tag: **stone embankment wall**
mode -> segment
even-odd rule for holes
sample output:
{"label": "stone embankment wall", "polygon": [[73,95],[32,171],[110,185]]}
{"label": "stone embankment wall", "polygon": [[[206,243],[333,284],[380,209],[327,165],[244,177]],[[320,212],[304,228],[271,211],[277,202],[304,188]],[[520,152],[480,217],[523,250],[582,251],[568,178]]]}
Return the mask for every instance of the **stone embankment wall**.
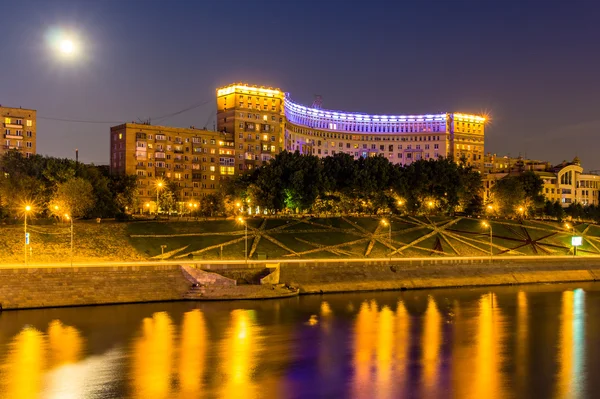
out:
{"label": "stone embankment wall", "polygon": [[6,309],[121,303],[181,300],[191,285],[184,275],[179,265],[158,265],[154,266],[85,267],[37,268],[22,268],[0,269],[0,305]]}
{"label": "stone embankment wall", "polygon": [[280,282],[300,288],[300,293],[340,292],[374,290],[411,289],[471,286],[567,282],[574,281],[600,281],[600,259],[571,258],[534,260],[530,259],[514,260],[477,260],[445,261],[441,259],[432,260],[364,262],[360,263],[350,262],[313,262],[286,264],[281,267]]}

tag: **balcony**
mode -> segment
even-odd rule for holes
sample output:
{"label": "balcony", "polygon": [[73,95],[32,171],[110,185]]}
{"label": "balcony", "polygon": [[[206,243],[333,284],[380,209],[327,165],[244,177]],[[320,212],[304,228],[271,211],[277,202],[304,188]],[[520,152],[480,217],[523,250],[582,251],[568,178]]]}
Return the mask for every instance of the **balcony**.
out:
{"label": "balcony", "polygon": [[12,139],[23,140],[24,137],[22,135],[10,134],[5,134],[4,137],[8,139]]}
{"label": "balcony", "polygon": [[4,123],[4,127],[7,128],[13,128],[22,129],[23,127],[23,125],[21,124],[8,123]]}

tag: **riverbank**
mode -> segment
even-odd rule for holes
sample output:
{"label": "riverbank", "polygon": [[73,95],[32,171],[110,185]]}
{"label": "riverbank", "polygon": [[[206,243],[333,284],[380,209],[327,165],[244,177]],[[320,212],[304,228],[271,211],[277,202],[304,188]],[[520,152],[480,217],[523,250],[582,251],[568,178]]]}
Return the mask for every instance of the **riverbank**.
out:
{"label": "riverbank", "polygon": [[[571,237],[574,233],[582,237],[582,244],[577,251],[579,256],[600,255],[600,226],[580,222],[568,230],[558,222],[523,220],[491,220],[492,236],[479,219],[441,216],[417,217],[396,215],[388,218],[390,223],[385,227],[379,217],[281,218],[269,218],[255,217],[247,219],[247,230],[231,219],[196,221],[141,221],[125,223],[105,221],[100,222],[78,221],[74,224],[74,243],[71,255],[70,224],[37,220],[31,221],[27,228],[30,235],[27,258],[29,263],[42,265],[72,258],[75,263],[117,261],[147,261],[166,260],[179,262],[221,260],[243,260],[246,252],[249,260],[282,259],[342,259],[361,258],[367,260],[380,258],[451,257],[486,256],[493,252],[494,257],[538,255],[552,257],[572,254]],[[0,264],[16,264],[24,262],[23,225],[1,225],[0,230]]]}
{"label": "riverbank", "polygon": [[522,258],[515,257],[507,259],[474,258],[432,259],[321,260],[278,262],[208,262],[185,265],[156,263],[124,266],[26,267],[0,268],[0,304],[4,310],[31,308],[193,300],[229,300],[282,298],[303,294],[396,290],[408,290],[432,288],[596,281],[600,280],[600,258],[557,257],[553,258],[532,257]]}

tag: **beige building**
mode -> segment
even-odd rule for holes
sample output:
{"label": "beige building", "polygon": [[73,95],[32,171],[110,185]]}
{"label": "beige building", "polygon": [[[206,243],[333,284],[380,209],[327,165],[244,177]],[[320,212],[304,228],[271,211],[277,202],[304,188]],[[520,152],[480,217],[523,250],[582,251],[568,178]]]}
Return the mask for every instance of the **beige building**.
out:
{"label": "beige building", "polygon": [[[600,175],[585,173],[577,156],[571,163],[565,161],[558,165],[552,166],[547,162],[519,159],[519,163],[515,163],[513,167],[505,168],[488,173],[483,176],[484,194],[484,201],[492,201],[492,189],[497,181],[509,175],[517,175],[526,171],[532,171],[540,177],[543,181],[543,194],[545,198],[553,202],[559,201],[563,207],[567,207],[573,203],[579,203],[583,205],[600,205]],[[542,169],[542,165],[546,165]]]}
{"label": "beige building", "polygon": [[228,133],[222,133],[191,128],[179,128],[132,123],[111,127],[110,146],[111,150],[110,169],[113,174],[138,175],[138,193],[141,207],[147,205],[154,211],[156,204],[157,182],[164,179],[176,182],[180,189],[179,193],[181,202],[198,202],[201,197],[211,193],[216,193],[224,181],[235,174],[235,153],[233,137]]}
{"label": "beige building", "polygon": [[236,163],[236,168],[238,172],[250,170],[268,161],[285,148],[284,137],[284,117],[283,113],[284,93],[277,89],[244,85],[239,83],[217,89],[217,130],[232,135],[235,141],[235,148],[237,156]]}
{"label": "beige building", "polygon": [[36,153],[36,110],[6,107],[0,106],[0,116],[3,123],[3,140],[0,149],[0,155],[7,151],[12,149],[17,150],[28,157]]}
{"label": "beige building", "polygon": [[362,113],[350,113],[300,105],[291,100],[290,96],[279,89],[251,86],[239,83],[217,89],[217,122],[219,131],[233,132],[236,140],[236,150],[244,152],[244,162],[238,162],[245,170],[252,168],[284,149],[323,157],[342,152],[355,158],[382,155],[397,164],[407,164],[420,159],[435,159],[439,157],[450,157],[457,160],[464,156],[468,164],[483,171],[485,117],[458,113],[451,113],[416,115],[369,115]]}

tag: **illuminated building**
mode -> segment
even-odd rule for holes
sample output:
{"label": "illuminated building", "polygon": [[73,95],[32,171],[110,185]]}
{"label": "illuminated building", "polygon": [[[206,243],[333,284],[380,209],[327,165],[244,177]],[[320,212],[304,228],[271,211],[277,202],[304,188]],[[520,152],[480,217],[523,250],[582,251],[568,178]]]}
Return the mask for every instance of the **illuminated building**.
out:
{"label": "illuminated building", "polygon": [[235,84],[217,89],[217,130],[228,134],[232,134],[235,140],[235,149],[238,154],[237,165],[237,171],[250,170],[261,165],[286,148],[284,142],[284,121],[283,106],[285,98],[284,93],[277,89],[252,86],[240,84]]}
{"label": "illuminated building", "polygon": [[235,153],[233,137],[229,134],[191,128],[179,128],[132,123],[111,127],[111,151],[110,168],[112,174],[137,175],[138,193],[140,204],[151,203],[154,210],[156,195],[156,179],[167,179],[176,183],[180,189],[179,196],[182,202],[196,201],[207,194],[217,192],[222,182],[234,174],[234,165]]}
{"label": "illuminated building", "polygon": [[245,151],[245,168],[253,168],[258,160],[266,161],[275,153],[284,149],[323,157],[345,152],[355,158],[382,155],[397,164],[408,164],[419,159],[435,159],[439,157],[449,157],[458,160],[465,157],[467,164],[483,171],[484,137],[485,117],[458,113],[445,113],[418,115],[370,115],[362,113],[353,113],[303,106],[291,100],[290,95],[280,90],[239,84],[234,84],[217,90],[217,116],[218,130],[233,132],[236,139],[236,149]]}
{"label": "illuminated building", "polygon": [[466,162],[479,170],[483,169],[485,117],[456,113],[445,113],[421,115],[390,116],[349,113],[306,107],[292,101],[289,95],[278,89],[236,84],[216,89],[217,113],[217,132],[188,128],[178,128],[135,123],[128,123],[112,127],[110,133],[110,169],[112,174],[138,175],[139,204],[148,204],[149,210],[156,209],[156,178],[163,178],[176,182],[180,189],[179,197],[182,204],[217,191],[224,180],[262,165],[284,150],[293,151],[324,157],[346,152],[355,158],[383,155],[395,164],[409,164],[414,160],[448,157],[458,160],[465,156]]}
{"label": "illuminated building", "polygon": [[[484,200],[493,201],[492,190],[497,181],[507,176],[515,176],[530,170],[543,180],[543,194],[546,199],[552,202],[559,201],[564,208],[573,203],[579,203],[583,205],[600,205],[600,175],[589,173],[584,173],[579,158],[575,157],[572,162],[564,162],[552,167],[549,162],[527,160],[522,158],[512,159],[504,156],[503,161],[496,163],[499,165],[483,176],[484,194]],[[510,163],[515,160],[518,162]]]}
{"label": "illuminated building", "polygon": [[0,114],[3,124],[3,140],[0,149],[0,155],[11,149],[17,150],[28,157],[36,153],[36,110],[17,108],[13,108],[0,106]]}

